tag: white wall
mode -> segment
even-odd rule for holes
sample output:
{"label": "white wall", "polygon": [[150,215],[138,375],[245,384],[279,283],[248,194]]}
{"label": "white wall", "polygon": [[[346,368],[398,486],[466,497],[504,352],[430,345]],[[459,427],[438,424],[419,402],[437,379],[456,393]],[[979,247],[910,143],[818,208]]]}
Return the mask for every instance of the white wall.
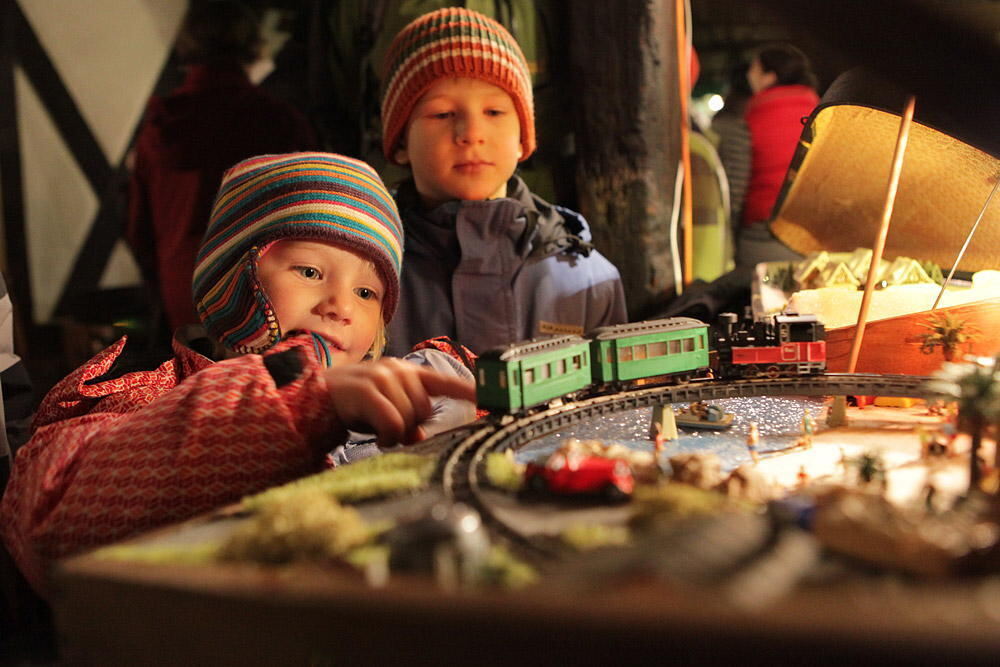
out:
{"label": "white wall", "polygon": [[[166,60],[187,4],[186,0],[19,0],[20,6],[112,166],[120,163],[149,95]],[[48,322],[99,204],[23,72],[16,73],[28,251],[36,323]],[[102,288],[140,284],[138,270],[125,247],[117,247],[102,278]]]}

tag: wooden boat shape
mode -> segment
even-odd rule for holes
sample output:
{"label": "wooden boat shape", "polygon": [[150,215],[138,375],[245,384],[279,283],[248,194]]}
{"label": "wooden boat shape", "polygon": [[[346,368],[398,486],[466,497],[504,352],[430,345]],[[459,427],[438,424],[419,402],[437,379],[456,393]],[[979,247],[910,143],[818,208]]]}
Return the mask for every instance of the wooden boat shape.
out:
{"label": "wooden boat shape", "polygon": [[724,430],[728,428],[732,425],[734,418],[734,413],[723,413],[714,419],[708,418],[714,414],[710,412],[708,416],[695,415],[689,412],[679,411],[675,413],[675,422],[677,426],[689,428],[711,430]]}

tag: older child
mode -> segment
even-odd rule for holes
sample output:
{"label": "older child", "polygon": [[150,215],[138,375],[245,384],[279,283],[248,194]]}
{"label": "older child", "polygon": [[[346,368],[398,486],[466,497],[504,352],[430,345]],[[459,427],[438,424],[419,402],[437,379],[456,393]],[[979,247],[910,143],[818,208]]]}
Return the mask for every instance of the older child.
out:
{"label": "older child", "polygon": [[197,260],[193,283],[198,312],[222,359],[216,362],[175,339],[173,358],[159,365],[141,365],[126,352],[124,338],[63,380],[46,396],[37,413],[32,440],[19,451],[0,513],[0,528],[5,544],[32,585],[43,591],[46,566],[55,559],[172,521],[185,519],[262,489],[321,469],[327,452],[343,441],[349,428],[370,427],[381,444],[419,440],[421,424],[432,415],[431,394],[474,401],[473,383],[394,358],[358,363],[379,355],[381,332],[397,307],[402,235],[396,208],[376,173],[365,163],[333,154],[303,153],[257,157],[238,164],[225,174]]}
{"label": "older child", "polygon": [[390,328],[390,352],[401,353],[420,340],[441,335],[454,337],[477,353],[507,343],[544,334],[583,332],[602,325],[624,322],[628,316],[618,270],[592,247],[587,223],[579,214],[541,200],[513,173],[518,163],[528,158],[536,147],[530,72],[517,42],[500,24],[476,12],[461,8],[445,8],[418,17],[396,36],[385,57],[382,102],[383,152],[392,163],[409,166],[413,176],[399,186],[396,197],[406,230],[406,268],[401,279],[402,305]]}

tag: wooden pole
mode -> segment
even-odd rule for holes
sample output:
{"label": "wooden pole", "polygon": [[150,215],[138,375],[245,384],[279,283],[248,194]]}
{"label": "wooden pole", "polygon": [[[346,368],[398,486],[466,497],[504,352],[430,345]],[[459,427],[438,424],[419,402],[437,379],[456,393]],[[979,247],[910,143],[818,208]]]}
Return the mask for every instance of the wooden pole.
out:
{"label": "wooden pole", "polygon": [[676,35],[680,120],[680,143],[683,178],[682,211],[682,277],[684,287],[690,285],[693,279],[693,214],[690,151],[690,120],[688,106],[690,94],[690,70],[686,31],[685,0],[675,0],[675,25]]}
{"label": "wooden pole", "polygon": [[915,97],[909,96],[900,125],[893,158],[879,232],[873,250],[851,350],[847,372],[854,374],[859,356],[872,294],[887,237],[906,145],[914,111]]}

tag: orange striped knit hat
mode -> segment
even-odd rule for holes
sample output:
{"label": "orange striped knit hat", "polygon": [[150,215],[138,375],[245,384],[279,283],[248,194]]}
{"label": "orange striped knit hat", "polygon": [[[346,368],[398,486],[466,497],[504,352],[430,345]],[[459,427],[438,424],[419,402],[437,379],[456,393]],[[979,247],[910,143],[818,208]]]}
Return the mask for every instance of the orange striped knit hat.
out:
{"label": "orange striped knit hat", "polygon": [[381,112],[384,156],[395,164],[394,155],[413,109],[426,91],[436,81],[445,77],[465,77],[479,79],[500,87],[512,97],[521,127],[522,161],[530,156],[536,148],[531,75],[525,58],[515,39],[501,24],[475,11],[457,7],[438,9],[419,17],[398,32],[388,50],[383,64]]}
{"label": "orange striped knit hat", "polygon": [[394,202],[376,172],[364,162],[337,154],[309,152],[260,156],[241,161],[224,174],[197,257],[193,278],[193,295],[200,318],[209,333],[225,347],[239,353],[260,353],[278,342],[283,335],[272,307],[257,278],[257,261],[269,245],[278,240],[294,239],[325,241],[341,246],[373,262],[386,290],[382,306],[383,319],[388,324],[398,300],[403,240],[402,225]]}

